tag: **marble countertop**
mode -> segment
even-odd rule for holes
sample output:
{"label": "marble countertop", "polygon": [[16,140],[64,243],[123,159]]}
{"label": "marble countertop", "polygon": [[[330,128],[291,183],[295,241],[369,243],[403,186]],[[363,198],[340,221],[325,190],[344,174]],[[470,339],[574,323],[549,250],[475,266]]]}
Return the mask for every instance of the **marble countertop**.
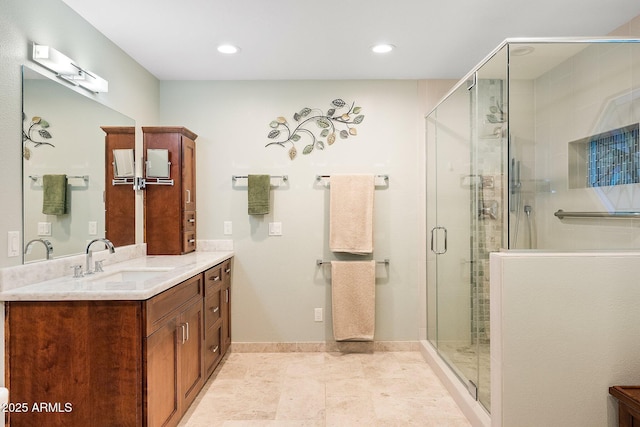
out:
{"label": "marble countertop", "polygon": [[[146,300],[197,274],[230,258],[234,255],[233,251],[217,251],[215,252],[194,252],[190,254],[173,256],[169,255],[145,256],[105,266],[103,272],[76,278],[69,276],[22,286],[13,289],[0,292],[0,301],[61,301],[84,300]],[[147,279],[135,279],[129,280],[115,279],[111,280],[108,276],[123,271],[141,271],[154,271],[155,276]]]}

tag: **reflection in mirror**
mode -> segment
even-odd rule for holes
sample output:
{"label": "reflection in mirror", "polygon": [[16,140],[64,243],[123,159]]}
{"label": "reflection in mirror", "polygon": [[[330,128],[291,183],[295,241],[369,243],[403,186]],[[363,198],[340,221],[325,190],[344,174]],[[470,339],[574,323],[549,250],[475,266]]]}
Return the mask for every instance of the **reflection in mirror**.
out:
{"label": "reflection in mirror", "polygon": [[147,165],[146,176],[150,178],[170,178],[170,165],[168,157],[168,149],[147,149]]}
{"label": "reflection in mirror", "polygon": [[113,152],[114,160],[113,164],[114,168],[114,178],[123,178],[134,177],[135,172],[134,165],[134,149],[114,149]]}
{"label": "reflection in mirror", "polygon": [[[23,230],[24,242],[39,239],[47,240],[53,248],[53,258],[83,253],[89,240],[99,237],[105,237],[105,207],[103,196],[105,189],[105,135],[100,126],[135,126],[134,120],[115,111],[57,81],[52,80],[23,65]],[[47,259],[46,245],[30,245],[24,256],[24,263]],[[44,175],[66,175],[67,183],[62,190],[43,189],[43,179]],[[52,200],[65,205],[64,213],[56,215],[43,213],[44,200]]]}

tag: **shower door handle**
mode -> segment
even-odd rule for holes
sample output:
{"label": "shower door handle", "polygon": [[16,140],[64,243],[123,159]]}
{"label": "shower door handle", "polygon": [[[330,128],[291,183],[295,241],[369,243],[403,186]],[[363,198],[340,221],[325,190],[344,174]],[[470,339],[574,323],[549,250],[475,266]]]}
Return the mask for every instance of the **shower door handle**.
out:
{"label": "shower door handle", "polygon": [[[436,254],[443,254],[447,252],[447,229],[442,226],[438,226],[431,229],[431,236],[430,247],[431,251],[435,253]],[[434,245],[434,241],[435,241],[434,237],[436,230],[443,230],[444,236],[444,246],[443,251],[439,251],[435,249]]]}

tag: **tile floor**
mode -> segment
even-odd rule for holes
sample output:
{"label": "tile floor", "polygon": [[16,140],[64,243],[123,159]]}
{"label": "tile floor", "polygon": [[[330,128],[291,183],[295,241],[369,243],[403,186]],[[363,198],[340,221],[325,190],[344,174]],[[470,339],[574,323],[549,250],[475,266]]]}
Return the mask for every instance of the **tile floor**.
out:
{"label": "tile floor", "polygon": [[178,427],[251,426],[329,426],[413,426],[455,427],[471,426],[419,352],[331,353],[232,353],[218,367],[180,423]]}

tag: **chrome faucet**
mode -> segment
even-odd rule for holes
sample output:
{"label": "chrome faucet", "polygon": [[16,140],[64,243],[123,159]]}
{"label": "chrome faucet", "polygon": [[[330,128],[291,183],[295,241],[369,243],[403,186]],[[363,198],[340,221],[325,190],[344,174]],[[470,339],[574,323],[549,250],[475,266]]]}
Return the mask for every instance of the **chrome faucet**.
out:
{"label": "chrome faucet", "polygon": [[27,253],[31,245],[35,242],[40,242],[45,246],[46,250],[46,259],[49,260],[52,258],[53,251],[53,247],[50,241],[46,239],[37,238],[28,242],[25,247],[24,254],[28,254]]}
{"label": "chrome faucet", "polygon": [[85,274],[93,274],[94,272],[92,269],[92,252],[90,248],[94,242],[100,242],[104,243],[106,250],[107,248],[111,254],[115,253],[115,249],[111,241],[105,238],[96,238],[91,241],[87,246],[86,251],[86,269]]}

